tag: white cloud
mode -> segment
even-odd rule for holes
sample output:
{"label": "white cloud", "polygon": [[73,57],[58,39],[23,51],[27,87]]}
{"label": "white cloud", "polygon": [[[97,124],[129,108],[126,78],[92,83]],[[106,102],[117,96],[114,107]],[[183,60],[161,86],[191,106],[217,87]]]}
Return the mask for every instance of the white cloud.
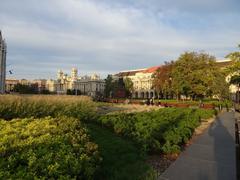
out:
{"label": "white cloud", "polygon": [[[205,50],[221,58],[238,43],[236,37],[240,37],[239,28],[231,19],[235,17],[240,17],[239,13],[225,13],[221,16],[212,14],[201,15],[187,11],[179,12],[180,9],[189,8],[195,6],[203,7],[208,5],[213,6],[204,0],[198,4],[185,0],[185,6],[175,1],[169,2],[175,5],[173,8],[166,9],[169,3],[165,4],[161,1],[157,1],[151,0],[152,4],[147,3],[142,0],[140,3],[158,7],[164,7],[163,11],[152,11],[152,8],[144,8],[140,5],[134,5],[114,6],[110,3],[102,3],[94,1],[80,0],[54,0],[50,1],[44,0],[40,2],[35,0],[11,1],[4,0],[3,6],[0,7],[0,26],[7,40],[9,47],[8,60],[13,62],[16,71],[33,72],[38,65],[42,67],[39,71],[39,75],[54,77],[57,68],[68,68],[71,66],[77,66],[84,72],[95,70],[104,73],[125,69],[138,68],[160,64],[164,61],[174,59],[178,57],[181,52],[188,50]],[[25,62],[26,66],[22,65],[21,62]],[[226,2],[222,0],[219,4]],[[14,11],[9,12],[10,9]]]}

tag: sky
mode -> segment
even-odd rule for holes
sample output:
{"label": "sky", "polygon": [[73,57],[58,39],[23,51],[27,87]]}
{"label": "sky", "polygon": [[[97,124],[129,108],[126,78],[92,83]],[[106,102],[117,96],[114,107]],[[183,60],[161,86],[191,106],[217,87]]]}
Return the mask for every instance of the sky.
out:
{"label": "sky", "polygon": [[116,0],[15,0],[0,0],[0,29],[8,44],[7,65],[7,69],[13,71],[13,75],[7,72],[7,78],[45,79],[56,78],[56,73],[58,69],[62,69],[65,73],[70,73],[72,67],[77,67],[80,75],[98,73],[103,79],[108,74],[114,73],[125,70],[149,67],[163,64],[165,61],[176,60],[183,53],[187,51],[205,52],[215,56],[218,59],[223,59],[230,52],[238,50],[236,45],[240,44],[240,0],[234,0]]}

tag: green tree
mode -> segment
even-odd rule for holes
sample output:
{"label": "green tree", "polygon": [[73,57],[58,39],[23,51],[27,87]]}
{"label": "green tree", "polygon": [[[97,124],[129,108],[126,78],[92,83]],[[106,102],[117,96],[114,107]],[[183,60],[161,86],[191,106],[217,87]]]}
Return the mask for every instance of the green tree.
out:
{"label": "green tree", "polygon": [[187,52],[183,54],[182,54],[175,63],[172,73],[172,81],[174,90],[177,96],[179,97],[179,95],[184,95],[191,98],[192,99],[198,98],[202,98],[208,94],[208,92],[212,91],[211,87],[214,83],[215,79],[215,73],[217,68],[216,63],[215,57],[205,53]]}
{"label": "green tree", "polygon": [[[228,58],[234,61],[238,61],[239,63],[240,59],[240,51],[238,51],[230,53],[225,57]],[[240,48],[240,44],[239,43],[238,48]]]}
{"label": "green tree", "polygon": [[117,91],[119,87],[119,81],[113,79],[112,76],[113,75],[108,75],[106,79],[105,80],[105,93],[104,91],[105,97],[113,97]]}
{"label": "green tree", "polygon": [[105,97],[110,97],[111,93],[113,89],[113,79],[111,75],[108,75],[106,79],[105,80],[105,92],[104,90]]}
{"label": "green tree", "polygon": [[238,90],[237,89],[236,95],[237,93],[237,102],[239,102],[240,98],[239,98],[240,84],[240,75],[233,75],[230,80],[230,84],[236,85]]}
{"label": "green tree", "polygon": [[224,99],[228,99],[229,97],[229,84],[226,80],[227,72],[225,69],[215,69],[214,75],[213,78],[212,85],[211,83],[209,89],[208,94],[209,92],[208,96],[210,96],[210,97],[214,95],[218,97],[218,98],[222,100]]}
{"label": "green tree", "polygon": [[17,92],[21,94],[37,94],[38,92],[37,86],[33,84],[34,85],[28,85],[16,84],[13,89],[14,92]]}
{"label": "green tree", "polygon": [[133,84],[132,80],[128,77],[124,78],[123,82],[124,80],[124,85],[126,92],[127,96],[131,96],[131,95],[133,91]]}
{"label": "green tree", "polygon": [[[234,63],[228,68],[230,74],[233,73],[239,72],[240,68],[240,51],[237,51],[230,53],[225,57],[228,58]],[[240,43],[238,46],[240,50]]]}

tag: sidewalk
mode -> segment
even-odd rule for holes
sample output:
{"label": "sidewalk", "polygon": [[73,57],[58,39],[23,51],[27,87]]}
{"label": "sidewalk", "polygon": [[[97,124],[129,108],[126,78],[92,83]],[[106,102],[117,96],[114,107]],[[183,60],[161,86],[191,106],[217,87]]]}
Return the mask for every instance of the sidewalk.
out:
{"label": "sidewalk", "polygon": [[162,180],[236,180],[236,165],[235,142],[235,117],[234,112],[224,112],[219,115],[216,119],[214,123],[202,134],[198,137],[194,139],[192,144],[186,150],[180,154],[179,158],[162,174],[159,179]]}

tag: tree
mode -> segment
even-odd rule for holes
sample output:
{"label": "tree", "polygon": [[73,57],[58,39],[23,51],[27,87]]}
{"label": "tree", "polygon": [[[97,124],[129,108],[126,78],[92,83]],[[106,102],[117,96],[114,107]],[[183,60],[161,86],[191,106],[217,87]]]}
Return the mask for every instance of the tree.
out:
{"label": "tree", "polygon": [[236,85],[238,90],[237,91],[236,93],[237,97],[237,101],[238,103],[240,99],[239,98],[240,84],[240,76],[238,75],[233,75],[230,80],[230,84]]}
{"label": "tree", "polygon": [[105,90],[104,91],[105,97],[110,97],[113,90],[113,79],[111,75],[108,75],[106,79],[105,80]]}
{"label": "tree", "polygon": [[131,96],[131,95],[133,91],[133,84],[132,80],[128,77],[124,78],[123,82],[124,80],[124,85],[126,92],[127,96]]}
{"label": "tree", "polygon": [[33,83],[33,85],[28,85],[16,84],[13,89],[14,92],[17,92],[21,94],[37,94],[38,92],[37,87],[35,87]]}
{"label": "tree", "polygon": [[172,81],[175,93],[179,98],[179,95],[184,95],[191,98],[192,99],[198,98],[202,98],[212,91],[211,87],[214,82],[216,75],[215,75],[217,67],[215,57],[205,53],[187,52],[183,54],[182,54],[175,63],[172,73]]}
{"label": "tree", "polygon": [[[228,58],[234,61],[240,61],[240,52],[238,51],[230,53],[225,57]],[[240,44],[239,43],[238,48],[240,48]]]}
{"label": "tree", "polygon": [[[230,53],[225,57],[228,58],[233,61],[232,67],[231,65],[229,69],[228,67],[229,73],[234,73],[239,72],[240,68],[240,51],[238,51]],[[239,50],[240,48],[240,43],[238,46]]]}
{"label": "tree", "polygon": [[113,75],[108,75],[106,79],[105,80],[105,88],[104,93],[105,97],[113,97],[117,91],[119,87],[119,79],[118,81],[113,79],[112,76]]}
{"label": "tree", "polygon": [[214,75],[212,84],[211,84],[209,89],[208,96],[213,96],[213,95],[218,97],[218,98],[222,100],[224,99],[228,99],[229,97],[229,84],[226,80],[227,72],[225,69],[216,69]]}
{"label": "tree", "polygon": [[174,62],[172,61],[170,62],[165,62],[163,66],[159,67],[157,71],[153,74],[153,86],[156,90],[158,94],[161,94],[165,96],[166,97],[173,94],[172,83],[172,71],[174,66]]}
{"label": "tree", "polygon": [[[66,94],[69,95],[81,95],[81,91],[80,90],[72,89],[74,90],[68,89],[67,90]],[[77,91],[77,92],[76,93],[76,91]]]}

